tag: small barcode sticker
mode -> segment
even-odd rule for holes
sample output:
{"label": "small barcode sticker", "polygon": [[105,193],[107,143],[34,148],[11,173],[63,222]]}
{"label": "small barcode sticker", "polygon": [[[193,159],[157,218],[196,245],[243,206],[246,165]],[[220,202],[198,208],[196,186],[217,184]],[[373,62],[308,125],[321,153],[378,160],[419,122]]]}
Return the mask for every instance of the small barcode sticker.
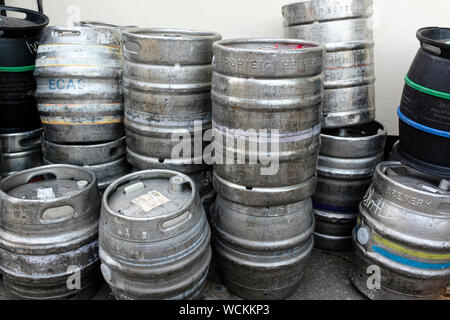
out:
{"label": "small barcode sticker", "polygon": [[137,205],[143,210],[147,213],[153,209],[162,205],[169,202],[170,200],[159,192],[157,191],[151,191],[131,201]]}
{"label": "small barcode sticker", "polygon": [[52,188],[45,188],[43,189],[37,189],[37,198],[40,199],[51,199],[55,198],[55,196],[54,192]]}

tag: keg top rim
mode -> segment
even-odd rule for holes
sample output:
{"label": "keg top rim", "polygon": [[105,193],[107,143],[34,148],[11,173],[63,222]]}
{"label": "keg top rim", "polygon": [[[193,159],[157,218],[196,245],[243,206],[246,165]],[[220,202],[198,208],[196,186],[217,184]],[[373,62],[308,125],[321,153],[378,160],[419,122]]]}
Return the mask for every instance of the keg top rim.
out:
{"label": "keg top rim", "polygon": [[[4,17],[0,19],[0,30],[5,31],[23,31],[40,30],[47,26],[49,22],[49,18],[42,13],[32,10],[22,8],[7,6],[0,6],[0,17]],[[26,14],[25,19],[6,16],[7,12],[18,12]]]}
{"label": "keg top rim", "polygon": [[72,144],[56,143],[48,140],[45,136],[45,132],[41,133],[41,138],[42,142],[48,145],[53,146],[59,148],[69,148],[67,149],[76,148],[80,148],[93,149],[112,146],[114,145],[118,145],[125,144],[126,137],[124,136],[119,139],[112,141],[101,143],[94,144],[90,143],[84,144]]}
{"label": "keg top rim", "polygon": [[450,49],[450,28],[434,27],[426,27],[418,30],[416,35],[418,40],[422,43],[428,44],[440,48],[448,50]]}
{"label": "keg top rim", "polygon": [[282,10],[288,10],[297,6],[300,5],[307,3],[313,3],[316,1],[314,0],[299,0],[293,3],[287,4],[283,6],[282,5]]}
{"label": "keg top rim", "polygon": [[43,128],[39,128],[32,130],[19,132],[9,133],[0,133],[0,139],[3,138],[15,137],[19,137],[23,135],[34,135],[39,133],[40,136],[40,132],[43,132]]}
{"label": "keg top rim", "polygon": [[120,25],[112,24],[100,21],[88,20],[80,20],[82,21],[78,21],[74,24],[81,26],[86,26],[101,27],[120,28],[137,28],[137,26],[135,25]]}
{"label": "keg top rim", "polygon": [[[55,202],[59,203],[72,198],[78,196],[87,190],[91,190],[94,184],[97,190],[97,180],[96,176],[93,172],[82,167],[63,164],[53,164],[29,169],[15,173],[3,179],[3,180],[0,184],[0,194],[7,199],[13,199],[22,203],[41,203],[50,204]],[[27,199],[17,198],[8,194],[8,191],[17,187],[30,183],[33,179],[46,174],[51,174],[55,175],[54,172],[59,170],[69,169],[74,172],[78,171],[84,174],[86,176],[79,179],[84,180],[88,182],[88,185],[84,188],[80,190],[74,190],[71,194],[49,199]],[[85,179],[87,175],[91,179]],[[4,190],[6,186],[8,190]],[[71,178],[75,180],[75,177]]]}
{"label": "keg top rim", "polygon": [[[45,42],[44,34],[48,36],[50,33],[53,38],[54,36],[53,32],[65,32],[70,33],[70,32],[79,34],[76,36],[81,36],[85,33],[97,33],[101,31],[114,33],[114,42],[121,38],[121,32],[116,28],[103,26],[76,25],[71,27],[63,26],[49,26],[43,29],[41,40]],[[63,39],[64,37],[60,37]],[[71,37],[67,37],[70,39]]]}
{"label": "keg top rim", "polygon": [[[213,48],[219,48],[223,50],[235,52],[262,53],[303,53],[313,51],[318,51],[325,50],[325,47],[320,43],[298,39],[270,38],[240,38],[238,39],[229,39],[218,41],[213,44]],[[267,47],[255,48],[249,48],[238,46],[246,44],[259,44],[263,45],[267,43]],[[293,45],[301,46],[303,47],[289,48],[280,48],[279,44]]]}
{"label": "keg top rim", "polygon": [[[374,176],[374,180],[381,179],[390,184],[400,189],[412,191],[428,197],[450,197],[450,192],[443,189],[440,189],[439,184],[442,180],[441,178],[420,172],[398,161],[389,161],[387,162],[383,162],[378,165]],[[394,176],[403,176],[408,177],[417,182],[417,185],[409,183],[409,184],[402,183],[392,178]],[[388,172],[389,169],[398,169],[403,171],[403,175],[395,173],[391,176]],[[430,187],[424,184],[426,183],[435,185],[434,187]]]}
{"label": "keg top rim", "polygon": [[[357,140],[361,141],[370,140],[383,136],[386,136],[388,132],[384,125],[377,121],[373,121],[369,123],[356,126],[340,128],[330,129],[323,129],[321,136],[327,138],[335,140],[344,140],[342,141],[351,140]],[[359,137],[345,136],[339,136],[338,134],[324,133],[325,132],[334,131],[342,129],[359,129],[363,130],[364,127],[371,126],[371,125],[379,127],[378,128],[378,130],[376,134],[364,135]]]}
{"label": "keg top rim", "polygon": [[[162,218],[170,217],[175,213],[185,212],[192,204],[195,200],[197,190],[194,181],[188,176],[180,172],[169,170],[143,170],[145,171],[140,171],[129,174],[113,182],[105,191],[102,198],[102,208],[109,214],[121,219],[132,221],[147,221],[158,220]],[[179,208],[175,211],[169,211],[162,215],[148,216],[140,217],[130,216],[117,212],[110,207],[109,202],[109,197],[116,192],[118,188],[128,183],[132,184],[147,179],[160,178],[167,178],[170,177],[182,177],[191,187],[191,195],[189,200],[184,204],[182,208]]]}
{"label": "keg top rim", "polygon": [[206,31],[186,29],[168,28],[137,28],[132,30],[128,30],[124,32],[124,36],[132,37],[140,39],[152,39],[174,41],[174,40],[181,41],[210,40],[216,41],[221,39],[221,35],[219,33],[211,31]]}

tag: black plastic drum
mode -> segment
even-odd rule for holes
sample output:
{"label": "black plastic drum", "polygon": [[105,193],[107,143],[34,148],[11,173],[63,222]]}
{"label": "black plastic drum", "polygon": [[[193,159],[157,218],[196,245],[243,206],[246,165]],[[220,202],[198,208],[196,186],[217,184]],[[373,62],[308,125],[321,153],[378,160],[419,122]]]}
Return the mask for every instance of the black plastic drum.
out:
{"label": "black plastic drum", "polygon": [[[0,132],[14,132],[37,128],[40,126],[40,122],[39,117],[36,117],[37,109],[35,101],[32,96],[36,86],[35,79],[33,75],[37,50],[41,31],[49,23],[49,19],[41,13],[26,9],[3,6],[0,6],[0,117]],[[25,14],[23,18],[13,17],[12,12]]]}
{"label": "black plastic drum", "polygon": [[405,84],[401,104],[398,111],[399,117],[400,143],[397,150],[400,160],[419,170],[443,177],[450,177],[450,28],[443,28],[432,27],[420,29],[416,34],[421,43],[421,47],[405,79]]}
{"label": "black plastic drum", "polygon": [[0,133],[13,133],[33,130],[41,127],[41,123],[35,99],[33,96],[25,96],[21,97],[17,97],[6,99],[2,99],[0,102]]}

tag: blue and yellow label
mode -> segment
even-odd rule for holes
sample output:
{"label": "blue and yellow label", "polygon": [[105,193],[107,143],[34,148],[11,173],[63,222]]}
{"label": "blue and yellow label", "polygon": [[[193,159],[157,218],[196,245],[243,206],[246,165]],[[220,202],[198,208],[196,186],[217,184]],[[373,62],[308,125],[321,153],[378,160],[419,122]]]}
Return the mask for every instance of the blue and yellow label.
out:
{"label": "blue and yellow label", "polygon": [[[446,254],[440,254],[421,251],[408,248],[374,234],[373,239],[377,244],[372,246],[373,251],[388,259],[404,265],[421,269],[434,270],[442,270],[450,268],[450,253]],[[443,261],[449,261],[447,262],[441,262]]]}

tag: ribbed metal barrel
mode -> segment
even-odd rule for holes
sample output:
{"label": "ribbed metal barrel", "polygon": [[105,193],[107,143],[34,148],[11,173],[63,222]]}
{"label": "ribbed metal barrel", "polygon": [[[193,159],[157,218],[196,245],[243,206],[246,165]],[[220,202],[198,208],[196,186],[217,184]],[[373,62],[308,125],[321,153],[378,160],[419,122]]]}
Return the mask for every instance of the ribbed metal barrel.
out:
{"label": "ribbed metal barrel", "polygon": [[56,143],[91,143],[111,141],[116,140],[124,136],[123,122],[123,101],[120,86],[121,70],[122,66],[121,39],[120,33],[113,28],[87,27],[49,27],[43,30],[37,55],[35,75],[37,80],[37,89],[36,94],[39,112],[47,139]]}
{"label": "ribbed metal barrel", "polygon": [[[213,110],[213,133],[215,137],[215,178],[218,192],[234,194],[236,202],[250,205],[273,206],[296,202],[311,196],[315,187],[315,173],[320,141],[321,114],[323,95],[323,86],[322,71],[325,54],[324,46],[298,40],[274,39],[242,39],[218,41],[213,45],[214,53],[212,94]],[[273,171],[263,174],[262,168],[271,168],[263,162],[270,156]],[[258,197],[247,196],[249,190]],[[252,149],[256,145],[258,149]]]}
{"label": "ribbed metal barrel", "polygon": [[41,151],[40,136],[42,132],[42,129],[37,129],[32,131],[26,132],[6,134],[0,134],[0,161],[0,176],[5,177],[17,172],[28,169],[40,166],[42,163],[42,156]]}
{"label": "ribbed metal barrel", "polygon": [[103,196],[100,226],[100,257],[102,261],[102,273],[117,299],[193,299],[198,298],[205,283],[211,258],[210,229],[194,181],[185,175],[174,171],[162,170],[152,170],[133,173],[118,180],[108,187]]}
{"label": "ribbed metal barrel", "polygon": [[353,235],[356,251],[351,280],[361,292],[371,299],[434,299],[438,297],[450,278],[450,249],[449,245],[450,215],[450,181],[423,174],[398,162],[384,162],[377,167],[372,184],[360,205],[360,215]]}
{"label": "ribbed metal barrel", "polygon": [[[181,155],[185,162],[193,162],[193,157],[202,157],[202,137],[204,132],[211,128],[211,100],[210,96],[211,78],[212,42],[222,39],[218,33],[186,30],[168,29],[137,29],[123,34],[125,63],[123,80],[125,101],[125,123],[128,148],[131,150],[129,157],[134,158],[134,154],[141,155],[140,160],[146,157],[151,158],[147,160],[148,164],[147,169],[152,168],[151,163],[154,158],[164,161],[172,159],[172,152],[179,143],[178,135],[191,140],[187,145],[192,145],[192,154]],[[201,153],[194,155],[194,136],[198,138],[198,148]],[[173,135],[177,135],[175,140],[171,140]],[[203,164],[202,159],[195,164]],[[199,126],[195,127],[196,121]]]}
{"label": "ribbed metal barrel", "polygon": [[298,287],[313,246],[314,219],[312,205],[310,198],[304,201],[277,207],[250,207],[231,202],[223,198],[219,195],[211,212],[211,221],[214,232],[213,242],[221,274],[225,284],[230,292],[241,297],[254,300],[267,299],[283,299],[289,297]]}
{"label": "ribbed metal barrel", "polygon": [[324,73],[324,81],[325,95],[323,109],[323,128],[333,128],[368,123],[375,119],[375,96],[374,47],[372,25],[372,10],[373,0],[313,0],[299,2],[282,7],[286,37],[320,42],[326,46],[327,55]]}
{"label": "ribbed metal barrel", "polygon": [[43,134],[42,141],[43,160],[45,164],[67,164],[80,166],[93,171],[96,175],[99,188],[102,190],[106,189],[112,182],[126,175],[131,172],[131,167],[126,160],[126,152],[125,137],[115,141],[101,144],[89,145],[66,145],[53,143],[47,140]]}
{"label": "ribbed metal barrel", "polygon": [[315,240],[315,247],[332,250],[350,250],[352,246],[352,230],[355,226],[358,213],[358,206],[372,182],[372,177],[376,167],[383,160],[387,134],[382,125],[377,122],[353,127],[348,127],[337,129],[323,129],[321,136],[321,147],[317,169],[318,173],[317,189],[312,198],[314,205],[316,221]]}
{"label": "ribbed metal barrel", "polygon": [[12,297],[24,299],[54,299],[89,298],[99,286],[98,231],[98,222],[100,210],[100,196],[94,174],[79,167],[59,165],[41,167],[20,172],[3,180],[0,186],[0,271],[3,275],[5,290]]}

